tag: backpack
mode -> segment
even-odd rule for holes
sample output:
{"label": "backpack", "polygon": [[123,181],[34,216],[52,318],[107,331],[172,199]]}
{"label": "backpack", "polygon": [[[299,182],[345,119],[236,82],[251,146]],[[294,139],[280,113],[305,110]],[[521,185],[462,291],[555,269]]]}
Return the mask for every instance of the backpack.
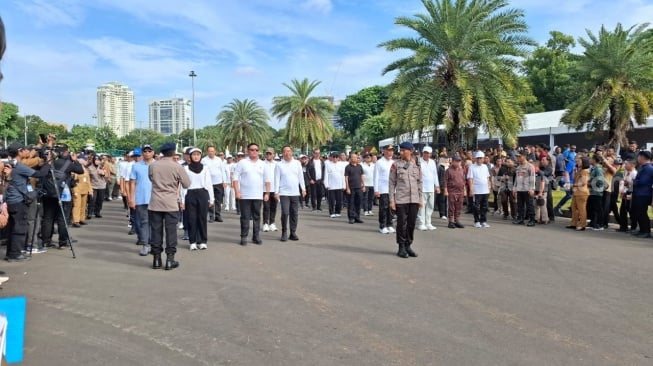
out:
{"label": "backpack", "polygon": [[[71,162],[72,161],[67,160],[59,171],[52,166],[54,174],[54,181],[52,178],[52,174],[48,174],[48,176],[41,179],[41,188],[45,196],[53,198],[59,197],[57,193],[61,194],[67,185],[68,178],[68,174],[65,173]],[[56,180],[56,186],[54,185]]]}

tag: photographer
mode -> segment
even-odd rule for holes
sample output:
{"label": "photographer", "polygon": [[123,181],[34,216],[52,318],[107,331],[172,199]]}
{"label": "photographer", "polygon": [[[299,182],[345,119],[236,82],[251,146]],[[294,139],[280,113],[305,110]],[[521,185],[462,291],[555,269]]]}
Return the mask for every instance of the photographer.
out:
{"label": "photographer", "polygon": [[[53,247],[52,239],[55,220],[58,228],[58,241],[60,249],[68,245],[68,231],[66,225],[66,219],[70,216],[72,205],[70,199],[71,191],[74,186],[71,173],[80,174],[84,174],[84,169],[77,161],[75,154],[70,154],[66,145],[60,145],[49,152],[47,167],[47,177],[41,179],[39,186],[42,194],[43,218],[42,222],[41,235],[43,242],[46,247]],[[62,202],[62,207],[59,207],[59,201],[66,190],[68,199]],[[53,170],[53,174],[50,173],[50,166]],[[61,208],[65,209],[62,215]]]}
{"label": "photographer", "polygon": [[4,178],[8,183],[5,195],[5,200],[7,204],[10,217],[9,222],[9,242],[7,246],[6,259],[11,262],[16,262],[28,260],[29,258],[24,256],[21,251],[26,245],[28,228],[27,215],[28,207],[37,203],[27,195],[33,192],[33,188],[29,183],[29,178],[41,178],[46,176],[49,172],[45,165],[38,170],[30,168],[21,162],[24,151],[24,145],[18,142],[11,143],[7,149],[11,160],[5,166],[3,170],[4,174]]}

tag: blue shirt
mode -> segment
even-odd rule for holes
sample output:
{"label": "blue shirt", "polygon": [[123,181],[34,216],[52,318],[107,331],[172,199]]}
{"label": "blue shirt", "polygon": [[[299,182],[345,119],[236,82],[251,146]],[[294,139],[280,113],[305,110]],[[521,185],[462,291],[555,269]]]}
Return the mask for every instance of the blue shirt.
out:
{"label": "blue shirt", "polygon": [[569,175],[570,184],[572,184],[574,183],[574,179],[575,161],[576,160],[572,159],[568,161],[567,162],[565,170]]}
{"label": "blue shirt", "polygon": [[133,165],[131,172],[130,179],[136,181],[135,187],[134,198],[136,205],[149,205],[150,200],[151,196],[152,184],[149,177],[149,165],[143,161],[139,161]]}
{"label": "blue shirt", "polygon": [[[15,166],[12,170],[11,179],[5,193],[4,199],[7,204],[15,204],[22,203],[28,192],[29,177],[35,175],[36,171],[17,161]],[[30,186],[29,190],[31,191],[32,187]]]}
{"label": "blue shirt", "polygon": [[649,163],[639,166],[638,170],[637,175],[633,182],[633,196],[644,197],[648,198],[649,202],[653,194],[653,166]]}

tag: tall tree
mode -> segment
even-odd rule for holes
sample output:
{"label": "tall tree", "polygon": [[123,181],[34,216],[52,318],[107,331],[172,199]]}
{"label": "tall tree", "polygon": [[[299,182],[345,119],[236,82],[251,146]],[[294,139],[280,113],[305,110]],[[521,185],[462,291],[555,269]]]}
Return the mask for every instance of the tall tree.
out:
{"label": "tall tree", "polygon": [[391,120],[389,115],[385,113],[381,114],[375,115],[368,118],[364,121],[358,130],[360,136],[365,144],[377,146],[378,141],[387,137],[388,131],[390,124]]}
{"label": "tall tree", "polygon": [[18,106],[12,103],[3,102],[0,112],[0,136],[4,141],[4,146],[6,146],[13,141],[18,140],[19,135],[23,130],[23,126],[18,123],[19,119],[18,114],[19,110]]}
{"label": "tall tree", "polygon": [[416,32],[416,37],[395,39],[379,44],[389,51],[408,51],[410,55],[394,62],[386,67],[382,73],[399,72],[391,85],[392,92],[388,103],[393,124],[400,127],[403,131],[418,130],[445,124],[450,145],[458,145],[461,140],[461,130],[472,125],[474,113],[480,119],[478,123],[491,134],[501,136],[507,142],[514,141],[522,126],[523,107],[517,96],[531,93],[516,73],[519,66],[518,59],[526,55],[527,47],[535,44],[527,35],[527,27],[522,10],[507,8],[508,0],[421,0],[426,12],[409,17],[396,18],[395,23]]}
{"label": "tall tree", "polygon": [[335,108],[328,97],[318,96],[310,96],[321,82],[317,81],[310,81],[306,78],[301,81],[293,79],[290,85],[283,83],[283,85],[291,91],[291,96],[278,96],[273,98],[272,115],[280,120],[286,118],[286,139],[290,144],[305,150],[308,145],[317,147],[326,143],[332,139],[335,129],[331,121]]}
{"label": "tall tree", "polygon": [[573,37],[557,31],[550,31],[551,38],[547,41],[546,45],[538,47],[524,62],[526,77],[536,98],[546,111],[558,110],[563,109],[572,101],[577,99],[578,84],[576,85],[573,71],[578,57],[569,51],[575,46]]}
{"label": "tall tree", "polygon": [[353,134],[363,123],[367,118],[381,114],[383,112],[388,99],[388,88],[381,86],[372,86],[361,90],[354,94],[346,97],[342,102],[338,108],[338,123],[342,129]]}
{"label": "tall tree", "polygon": [[581,97],[569,107],[569,111],[562,117],[562,122],[577,129],[587,128],[591,131],[608,129],[609,143],[618,146],[626,141],[626,132],[632,129],[634,123],[645,124],[653,106],[653,30],[646,24],[625,29],[619,23],[612,32],[602,26],[597,36],[587,29],[588,40],[582,38],[578,40],[585,50],[578,64],[578,75],[583,84]]}
{"label": "tall tree", "polygon": [[270,132],[271,130],[268,123],[269,118],[267,112],[256,101],[247,99],[241,100],[235,99],[226,105],[217,117],[217,125],[220,130],[219,140],[223,147],[228,148],[233,151],[242,151],[249,143],[254,142],[263,146],[271,137]]}

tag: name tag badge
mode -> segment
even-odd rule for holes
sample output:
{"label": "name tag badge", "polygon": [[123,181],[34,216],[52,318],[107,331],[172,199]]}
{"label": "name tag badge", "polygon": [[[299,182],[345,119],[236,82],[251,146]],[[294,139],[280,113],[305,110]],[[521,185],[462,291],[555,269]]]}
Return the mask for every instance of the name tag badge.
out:
{"label": "name tag badge", "polygon": [[33,188],[31,184],[27,184],[27,192],[33,192]]}

